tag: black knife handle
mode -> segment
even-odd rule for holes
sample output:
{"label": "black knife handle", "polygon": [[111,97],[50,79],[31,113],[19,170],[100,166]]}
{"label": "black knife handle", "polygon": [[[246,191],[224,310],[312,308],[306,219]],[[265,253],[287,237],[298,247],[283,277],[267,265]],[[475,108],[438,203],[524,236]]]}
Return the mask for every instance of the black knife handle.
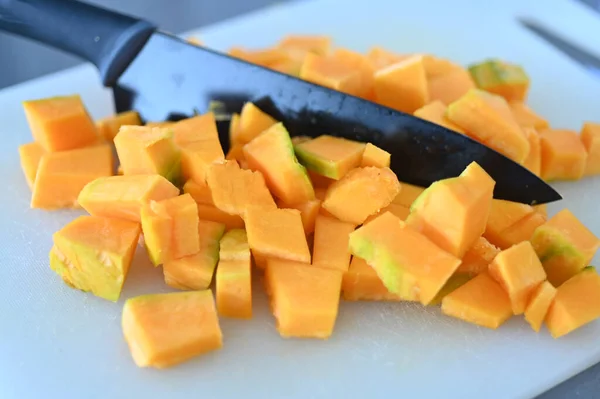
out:
{"label": "black knife handle", "polygon": [[32,39],[78,56],[94,64],[99,70],[103,84],[111,87],[141,49],[156,27],[146,21],[74,0],[0,0],[0,29]]}

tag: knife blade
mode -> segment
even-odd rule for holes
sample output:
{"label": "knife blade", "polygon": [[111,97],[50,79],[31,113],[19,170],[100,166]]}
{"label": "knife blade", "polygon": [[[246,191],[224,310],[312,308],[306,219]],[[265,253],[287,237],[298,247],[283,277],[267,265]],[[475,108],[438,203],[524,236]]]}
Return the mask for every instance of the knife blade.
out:
{"label": "knife blade", "polygon": [[[135,109],[145,121],[175,120],[206,112],[211,101],[220,101],[228,111],[238,111],[244,102],[252,101],[261,109],[283,123],[292,135],[316,135],[329,134],[374,143],[392,154],[392,169],[401,181],[426,187],[437,180],[457,176],[470,162],[477,161],[496,181],[494,194],[496,198],[532,204],[541,204],[558,200],[562,197],[550,186],[523,167],[477,141],[416,117],[240,60],[210,49],[190,44],[175,36],[158,30],[148,22],[72,0],[0,0],[0,28],[41,41],[82,57],[96,65],[105,86],[113,87],[116,111]],[[228,147],[228,137],[221,135],[224,148]]]}
{"label": "knife blade", "polygon": [[524,18],[519,18],[520,24],[540,38],[585,68],[594,75],[600,78],[600,58],[594,55],[569,41],[539,22],[532,19]]}

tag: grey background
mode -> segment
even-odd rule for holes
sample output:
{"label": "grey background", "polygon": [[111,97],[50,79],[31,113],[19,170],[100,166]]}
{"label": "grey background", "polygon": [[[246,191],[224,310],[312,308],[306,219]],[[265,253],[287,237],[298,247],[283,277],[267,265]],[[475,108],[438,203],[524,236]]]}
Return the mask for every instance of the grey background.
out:
{"label": "grey background", "polygon": [[[286,2],[295,0],[228,0],[224,1],[196,0],[89,0],[90,2],[145,18],[156,23],[164,29],[174,33],[180,33],[276,3]],[[36,77],[76,65],[80,62],[78,59],[27,40],[0,33],[0,88],[15,84]],[[600,399],[600,363],[538,397],[542,399],[582,398],[589,399]],[[590,13],[600,9],[600,0],[578,0],[590,6]]]}

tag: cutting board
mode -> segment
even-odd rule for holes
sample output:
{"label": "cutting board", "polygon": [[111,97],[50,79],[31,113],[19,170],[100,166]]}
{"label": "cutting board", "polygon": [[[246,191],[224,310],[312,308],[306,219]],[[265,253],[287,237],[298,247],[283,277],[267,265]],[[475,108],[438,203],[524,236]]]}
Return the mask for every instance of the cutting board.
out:
{"label": "cutting board", "polygon": [[[378,397],[386,396],[502,399],[532,397],[600,360],[600,322],[593,323],[559,340],[553,340],[545,330],[536,335],[519,316],[512,319],[495,332],[442,315],[438,308],[406,303],[341,303],[334,335],[327,341],[280,339],[259,282],[256,287],[253,321],[221,320],[225,348],[164,372],[136,368],[121,334],[120,319],[124,299],[140,294],[170,291],[163,283],[160,268],[152,268],[139,247],[121,298],[117,305],[69,288],[47,266],[52,233],[82,212],[70,211],[47,212],[29,209],[30,193],[18,164],[17,145],[31,140],[20,104],[20,100],[79,92],[96,118],[112,113],[110,92],[100,87],[95,71],[87,65],[0,91],[0,168],[4,177],[0,206],[2,225],[0,229],[0,388],[3,398],[37,398],[41,397],[84,398],[284,397],[291,398]],[[467,64],[493,55],[523,64],[532,77],[531,105],[548,118],[553,126],[578,129],[584,119],[599,120],[600,83],[584,73],[580,68],[520,28],[513,19],[515,14],[535,12],[535,2],[502,1],[502,7],[465,0],[418,2],[367,1],[362,3],[333,0],[278,6],[196,32],[209,45],[222,50],[232,45],[267,46],[286,33],[318,33],[331,35],[338,44],[363,51],[376,44],[401,52],[430,52]],[[600,236],[600,208],[596,204],[600,179],[593,178],[574,183],[555,184],[566,200],[550,206],[551,213],[567,206]],[[542,2],[562,18],[584,12],[568,1]],[[600,32],[600,22],[587,18],[586,32]],[[577,36],[578,26],[570,34]]]}

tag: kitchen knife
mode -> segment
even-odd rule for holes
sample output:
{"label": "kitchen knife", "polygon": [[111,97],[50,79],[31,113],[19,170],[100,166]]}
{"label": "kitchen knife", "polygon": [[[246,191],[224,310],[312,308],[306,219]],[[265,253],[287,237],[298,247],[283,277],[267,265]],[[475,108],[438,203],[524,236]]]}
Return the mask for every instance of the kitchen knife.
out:
{"label": "kitchen knife", "polygon": [[[531,204],[540,204],[562,199],[555,190],[526,169],[491,149],[467,137],[416,117],[243,61],[215,51],[190,44],[168,33],[160,31],[149,22],[73,0],[0,0],[0,29],[34,39],[79,56],[97,66],[104,86],[113,87],[116,112],[135,108],[145,121],[176,120],[208,111],[209,101],[220,101],[228,111],[238,111],[244,102],[253,101],[263,110],[284,123],[292,135],[316,135],[329,134],[374,143],[392,154],[392,168],[401,181],[426,187],[436,180],[456,176],[472,161],[478,162],[496,181],[494,197]],[[221,138],[225,149],[229,144],[224,133]]]}
{"label": "kitchen knife", "polygon": [[532,19],[521,18],[519,20],[520,24],[552,46],[582,66],[596,77],[600,78],[600,58],[581,48],[570,42],[542,24]]}

